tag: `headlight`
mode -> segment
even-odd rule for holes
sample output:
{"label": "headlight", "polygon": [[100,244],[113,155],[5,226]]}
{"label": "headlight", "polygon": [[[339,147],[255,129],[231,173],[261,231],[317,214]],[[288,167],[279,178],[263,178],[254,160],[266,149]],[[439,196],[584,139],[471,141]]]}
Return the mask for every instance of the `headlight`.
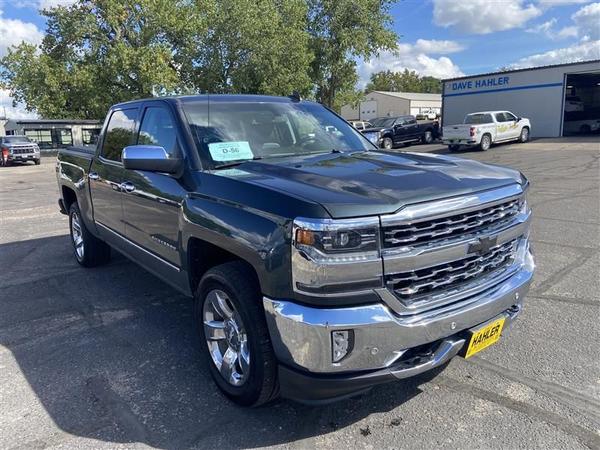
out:
{"label": "headlight", "polygon": [[308,258],[315,262],[330,263],[356,262],[379,258],[379,219],[375,218],[334,220],[330,219],[309,219],[299,218],[294,221],[293,238],[293,245]]}

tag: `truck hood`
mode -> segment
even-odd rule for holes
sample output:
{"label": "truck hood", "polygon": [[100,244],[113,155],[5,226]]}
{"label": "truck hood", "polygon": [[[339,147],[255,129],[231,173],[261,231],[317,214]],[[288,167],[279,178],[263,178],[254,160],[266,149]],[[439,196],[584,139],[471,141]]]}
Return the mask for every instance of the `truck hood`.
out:
{"label": "truck hood", "polygon": [[361,133],[379,132],[382,131],[387,130],[391,130],[390,128],[380,127],[370,127],[362,130],[361,129]]}
{"label": "truck hood", "polygon": [[338,153],[269,159],[242,163],[234,169],[215,170],[215,175],[225,176],[321,204],[333,218],[353,217],[392,213],[409,204],[447,197],[463,195],[507,185],[522,182],[521,174],[515,170],[452,157],[414,153],[390,154],[371,151],[348,154]]}

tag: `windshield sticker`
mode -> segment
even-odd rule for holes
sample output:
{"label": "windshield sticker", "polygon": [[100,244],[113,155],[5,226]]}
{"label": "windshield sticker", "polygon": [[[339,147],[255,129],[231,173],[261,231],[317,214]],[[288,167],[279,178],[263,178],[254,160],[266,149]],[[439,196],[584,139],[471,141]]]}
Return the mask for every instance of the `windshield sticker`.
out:
{"label": "windshield sticker", "polygon": [[220,162],[226,161],[249,160],[253,159],[254,156],[248,142],[246,141],[238,141],[236,142],[229,142],[209,143],[208,145],[210,154],[213,160]]}

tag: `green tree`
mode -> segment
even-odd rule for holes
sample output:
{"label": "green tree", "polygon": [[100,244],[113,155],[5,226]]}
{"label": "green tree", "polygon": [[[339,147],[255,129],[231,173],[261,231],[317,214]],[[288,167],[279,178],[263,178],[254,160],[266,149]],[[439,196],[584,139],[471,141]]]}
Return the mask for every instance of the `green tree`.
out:
{"label": "green tree", "polygon": [[375,90],[381,91],[404,92],[431,93],[441,93],[442,86],[440,80],[429,76],[421,77],[417,72],[406,69],[401,72],[383,71],[372,74],[365,90],[367,92]]}
{"label": "green tree", "polygon": [[[315,56],[312,65],[311,77],[315,87],[315,94],[317,101],[336,109],[340,108],[344,97],[355,95],[355,87],[358,80],[356,65],[356,58],[369,59],[381,51],[395,49],[398,37],[392,29],[392,19],[388,11],[394,0],[308,0],[308,30],[311,36],[310,45]],[[336,97],[342,92],[341,98]]]}

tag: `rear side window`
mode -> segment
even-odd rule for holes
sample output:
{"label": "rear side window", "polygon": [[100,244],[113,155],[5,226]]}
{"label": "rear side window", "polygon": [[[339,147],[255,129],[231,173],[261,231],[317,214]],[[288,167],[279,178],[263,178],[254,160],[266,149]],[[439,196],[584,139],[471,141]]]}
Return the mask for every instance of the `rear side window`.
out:
{"label": "rear side window", "polygon": [[489,114],[474,113],[476,114],[470,114],[465,117],[464,122],[466,124],[481,124],[492,123],[493,121],[492,116]]}
{"label": "rear side window", "polygon": [[160,107],[148,107],[145,112],[140,128],[138,139],[138,144],[149,145],[154,145],[163,147],[167,153],[172,154],[175,152],[176,138],[176,133],[174,123],[170,113],[166,108]]}
{"label": "rear side window", "polygon": [[109,160],[120,162],[123,148],[131,144],[133,140],[133,135],[135,128],[135,121],[137,117],[137,109],[131,109],[117,110],[113,112],[109,120],[103,146],[101,153],[102,157]]}

